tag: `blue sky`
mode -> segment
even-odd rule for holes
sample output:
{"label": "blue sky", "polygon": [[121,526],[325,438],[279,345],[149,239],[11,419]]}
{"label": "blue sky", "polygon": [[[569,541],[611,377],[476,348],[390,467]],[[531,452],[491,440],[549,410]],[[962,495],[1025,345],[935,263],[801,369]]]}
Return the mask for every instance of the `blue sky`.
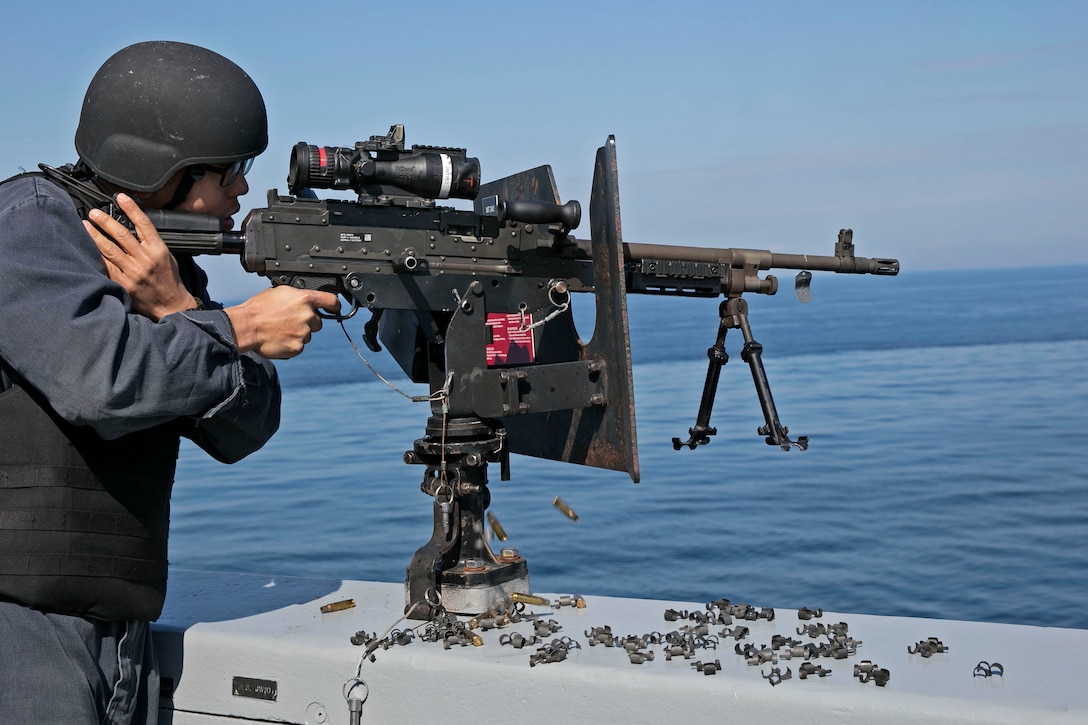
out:
{"label": "blue sky", "polygon": [[[945,2],[594,2],[502,3],[496,2],[122,3],[23,3],[7,11],[0,33],[0,59],[7,70],[0,84],[0,174],[74,160],[72,140],[85,87],[100,64],[118,48],[144,39],[173,39],[204,45],[237,61],[261,87],[270,112],[270,147],[254,166],[242,211],[262,204],[268,187],[284,189],[290,148],[299,140],[321,145],[349,145],[403,122],[409,143],[457,146],[480,158],[485,181],[545,163],[552,164],[562,197],[587,201],[595,149],[612,133],[617,139],[624,240],[830,254],[839,227],[853,227],[859,255],[900,258],[904,271],[1088,263],[1088,4],[1072,0]],[[207,264],[223,298],[265,287],[230,258]]]}

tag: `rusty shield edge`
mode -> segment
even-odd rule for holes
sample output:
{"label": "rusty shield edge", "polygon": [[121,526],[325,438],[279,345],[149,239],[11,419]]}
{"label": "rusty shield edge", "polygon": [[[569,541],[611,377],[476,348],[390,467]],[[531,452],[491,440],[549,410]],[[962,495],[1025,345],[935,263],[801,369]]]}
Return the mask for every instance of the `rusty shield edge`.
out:
{"label": "rusty shield edge", "polygon": [[595,328],[592,339],[586,347],[588,357],[603,360],[606,369],[607,413],[599,444],[592,448],[592,456],[585,461],[589,465],[627,471],[636,484],[639,480],[631,353],[619,199],[617,163],[614,136],[609,136],[605,145],[598,149],[590,203],[590,226],[592,238],[596,316]]}

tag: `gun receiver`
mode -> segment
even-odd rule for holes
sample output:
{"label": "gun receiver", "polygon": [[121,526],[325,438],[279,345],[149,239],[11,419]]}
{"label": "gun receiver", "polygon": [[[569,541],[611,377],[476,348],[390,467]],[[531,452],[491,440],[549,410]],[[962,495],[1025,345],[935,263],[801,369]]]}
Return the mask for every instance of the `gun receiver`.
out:
{"label": "gun receiver", "polygon": [[[512,591],[529,591],[525,560],[507,550],[496,558],[481,533],[488,503],[486,463],[499,462],[502,480],[508,480],[510,452],[627,472],[636,483],[639,479],[626,296],[630,294],[724,297],[696,424],[686,442],[674,439],[674,448],[697,448],[717,432],[709,422],[729,330],[739,328],[765,421],[756,431],[774,446],[806,448],[807,438],[790,439],[780,423],[742,294],[776,294],[778,280],[758,273],[770,269],[897,275],[898,261],[855,257],[851,231],[841,230],[833,256],[627,243],[621,240],[615,142],[611,136],[597,152],[590,203],[590,240],[578,240],[570,234],[581,222],[581,205],[572,201],[561,205],[550,166],[543,166],[478,186],[479,164],[461,149],[418,147],[403,151],[403,128],[395,125],[388,134],[350,148],[297,145],[292,154],[291,195],[268,191],[267,205],[248,214],[241,233],[216,234],[161,230],[171,249],[188,253],[239,253],[245,270],[265,276],[274,284],[333,291],[352,301],[350,315],[363,306],[373,312],[363,337],[371,351],[386,349],[413,382],[429,384],[431,413],[425,433],[405,455],[405,462],[425,466],[421,489],[433,498],[434,528],[431,541],[416,553],[406,575],[407,610],[410,617],[427,619],[441,606],[456,612],[477,612],[503,605]],[[580,340],[571,315],[572,293],[592,292],[596,300],[595,329],[590,342]],[[472,211],[435,205],[436,191],[475,200]],[[318,199],[311,187],[355,189],[357,201]]]}

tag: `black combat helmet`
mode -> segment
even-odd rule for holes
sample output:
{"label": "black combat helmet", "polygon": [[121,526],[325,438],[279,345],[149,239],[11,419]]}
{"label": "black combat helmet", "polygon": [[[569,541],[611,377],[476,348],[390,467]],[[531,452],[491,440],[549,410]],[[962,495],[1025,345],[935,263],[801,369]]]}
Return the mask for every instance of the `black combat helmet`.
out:
{"label": "black combat helmet", "polygon": [[232,61],[207,49],[179,42],[153,41],[127,46],[108,59],[92,79],[85,97],[75,139],[76,150],[82,161],[101,178],[131,191],[154,191],[160,188],[180,169],[199,164],[222,164],[251,159],[267,147],[267,117],[263,99],[253,80]]}

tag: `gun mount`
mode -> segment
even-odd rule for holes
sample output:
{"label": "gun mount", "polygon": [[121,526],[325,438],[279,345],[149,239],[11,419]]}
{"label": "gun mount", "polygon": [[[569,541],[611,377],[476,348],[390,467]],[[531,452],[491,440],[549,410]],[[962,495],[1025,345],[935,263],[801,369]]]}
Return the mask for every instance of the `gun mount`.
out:
{"label": "gun mount", "polygon": [[[886,275],[898,274],[897,260],[855,257],[851,231],[841,230],[833,257],[730,248],[716,249],[625,243],[621,238],[615,141],[612,137],[597,151],[589,209],[589,241],[571,236],[581,219],[581,206],[573,201],[561,204],[550,167],[543,166],[478,186],[479,164],[461,149],[419,147],[403,152],[403,128],[395,125],[388,135],[348,148],[297,145],[292,154],[291,195],[269,190],[266,207],[251,211],[240,234],[159,230],[174,251],[192,253],[239,253],[246,270],[266,276],[273,284],[335,291],[351,301],[349,316],[364,307],[372,311],[363,339],[372,351],[386,349],[412,381],[429,385],[430,414],[424,434],[404,456],[405,463],[424,466],[421,490],[433,499],[433,534],[406,568],[406,613],[414,619],[430,619],[439,607],[462,614],[504,608],[512,592],[529,591],[526,561],[510,549],[495,555],[486,541],[484,523],[490,499],[486,466],[497,462],[502,480],[509,480],[511,452],[626,472],[639,481],[626,295],[723,297],[697,420],[687,440],[673,439],[675,449],[705,445],[716,432],[709,422],[730,328],[742,331],[742,359],[749,364],[764,417],[757,433],[784,450],[807,448],[807,437],[791,440],[779,420],[742,294],[776,294],[777,279],[759,272],[774,269],[801,270],[797,285],[806,292],[810,271]],[[589,292],[596,296],[595,328],[590,342],[580,340],[571,314],[572,294]],[[436,190],[475,201],[472,211],[435,205]],[[357,201],[322,200],[311,187],[354,189]]]}

